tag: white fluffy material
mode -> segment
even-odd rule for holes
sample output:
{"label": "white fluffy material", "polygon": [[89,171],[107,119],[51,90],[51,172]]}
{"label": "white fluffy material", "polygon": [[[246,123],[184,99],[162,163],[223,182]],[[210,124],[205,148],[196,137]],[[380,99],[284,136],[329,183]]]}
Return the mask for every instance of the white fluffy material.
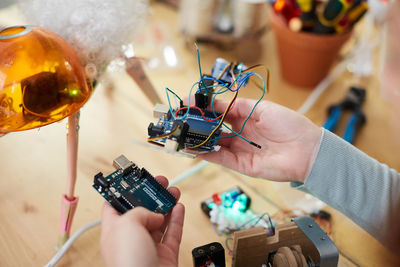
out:
{"label": "white fluffy material", "polygon": [[148,4],[146,0],[19,0],[21,9],[27,19],[29,24],[40,26],[51,30],[63,37],[68,42],[72,45],[78,54],[84,65],[92,63],[96,66],[98,73],[102,71],[109,62],[121,56],[121,46],[132,42],[134,38],[142,27],[146,17]]}

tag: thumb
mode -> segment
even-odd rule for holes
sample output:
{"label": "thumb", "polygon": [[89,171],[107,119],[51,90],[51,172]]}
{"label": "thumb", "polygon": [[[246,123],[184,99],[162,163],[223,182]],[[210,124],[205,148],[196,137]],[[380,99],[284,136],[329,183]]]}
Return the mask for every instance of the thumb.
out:
{"label": "thumb", "polygon": [[153,212],[150,211],[142,207],[136,207],[125,214],[122,216],[127,216],[130,220],[134,221],[145,227],[148,231],[152,231],[160,228],[163,224],[165,219],[163,215]]}

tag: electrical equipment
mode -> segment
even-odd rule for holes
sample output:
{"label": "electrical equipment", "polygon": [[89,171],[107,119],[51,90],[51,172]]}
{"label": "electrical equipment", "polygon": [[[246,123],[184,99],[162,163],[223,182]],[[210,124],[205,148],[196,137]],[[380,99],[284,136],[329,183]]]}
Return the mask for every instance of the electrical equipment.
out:
{"label": "electrical equipment", "polygon": [[210,214],[213,208],[217,205],[222,205],[227,208],[234,209],[239,212],[244,212],[248,210],[250,206],[251,202],[251,198],[245,193],[244,194],[243,190],[238,186],[226,191],[220,193],[216,193],[212,195],[212,197],[206,200],[201,203],[201,208],[206,215],[210,217]]}
{"label": "electrical equipment", "polygon": [[203,246],[197,247],[192,250],[192,254],[194,267],[224,267],[226,266],[225,261],[225,255],[223,246],[219,243],[218,242],[214,242]]}
{"label": "electrical equipment", "polygon": [[318,225],[311,217],[307,216],[294,218],[291,223],[276,225],[275,236],[269,236],[262,227],[257,227],[241,231],[235,233],[232,263],[233,267],[273,266],[314,267],[321,266],[332,267],[337,266],[339,255],[338,250],[335,245],[329,237]]}
{"label": "electrical equipment", "polygon": [[102,195],[104,199],[120,213],[122,214],[135,207],[140,206],[147,208],[148,210],[166,215],[176,204],[176,198],[153,177],[146,169],[137,167],[134,163],[130,161],[123,155],[121,155],[113,161],[113,165],[117,170],[106,177],[100,172],[94,176],[94,182],[93,187]]}
{"label": "electrical equipment", "polygon": [[[218,150],[217,141],[222,131],[220,128],[215,131],[222,119],[212,120],[215,119],[211,111],[206,110],[190,109],[186,116],[185,115],[186,111],[184,108],[178,111],[173,110],[178,118],[185,116],[185,118],[183,119],[176,119],[171,116],[171,112],[168,112],[161,115],[157,124],[149,123],[148,130],[149,139],[156,138],[154,141],[151,141],[152,144],[157,144],[165,147],[171,151],[178,151],[182,150],[185,152],[195,153],[208,152]],[[197,146],[195,145],[199,145],[196,150],[189,148]],[[154,109],[155,114],[159,113]],[[217,117],[222,114],[217,113]],[[156,107],[160,107],[159,103]],[[207,138],[209,139],[204,143]]]}
{"label": "electrical equipment", "polygon": [[[252,114],[256,106],[263,97],[268,89],[269,71],[265,68],[267,75],[267,82],[257,73],[252,70],[264,66],[258,65],[248,68],[241,64],[230,63],[221,58],[217,58],[210,75],[201,74],[200,60],[199,63],[200,75],[201,79],[193,85],[190,91],[188,99],[188,106],[184,105],[182,99],[174,92],[166,87],[166,92],[169,106],[158,104],[154,107],[153,114],[158,120],[156,123],[151,122],[148,127],[148,142],[162,148],[168,152],[173,153],[177,152],[184,155],[195,155],[219,150],[218,140],[222,138],[230,138],[239,137],[250,144],[258,148],[262,147],[240,135],[248,119]],[[237,97],[239,89],[247,85],[249,80],[252,76],[256,76],[262,81],[262,85],[256,83],[263,91],[259,100],[255,105],[244,122],[239,132],[236,132],[228,127],[224,122],[225,118]],[[233,93],[230,103],[222,113],[214,111],[214,101],[217,95],[230,93],[229,92]],[[172,93],[179,104],[173,109],[169,95]],[[192,105],[192,90],[197,87],[197,89],[194,95],[196,105]],[[227,136],[221,136],[223,129],[234,134]]]}
{"label": "electrical equipment", "polygon": [[256,214],[250,209],[251,199],[240,187],[236,187],[221,193],[214,193],[211,198],[206,200],[201,203],[201,207],[204,213],[209,217],[214,229],[218,235],[229,235],[237,231],[250,228],[257,226],[261,226],[272,235],[274,231],[274,225],[267,212],[260,215]]}

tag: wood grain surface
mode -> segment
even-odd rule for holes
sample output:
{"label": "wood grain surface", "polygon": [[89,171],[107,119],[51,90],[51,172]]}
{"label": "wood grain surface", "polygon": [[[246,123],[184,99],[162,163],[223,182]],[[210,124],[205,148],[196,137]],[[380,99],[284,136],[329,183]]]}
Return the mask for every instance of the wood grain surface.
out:
{"label": "wood grain surface", "polygon": [[[0,266],[44,266],[55,253],[54,248],[57,240],[61,195],[65,191],[66,175],[66,120],[39,129],[9,134],[0,139]],[[98,172],[109,173],[113,170],[111,161],[120,154],[124,154],[140,166],[144,166],[154,175],[162,174],[172,179],[199,161],[186,158],[179,158],[151,148],[145,143],[148,123],[152,121],[152,105],[128,75],[122,71],[107,73],[112,82],[112,87],[100,84],[81,111],[79,149],[78,176],[76,192],[80,199],[72,228],[73,233],[82,226],[99,218],[103,200],[91,187],[94,174]],[[261,213],[266,211],[273,214],[280,209],[276,206],[285,207],[290,203],[290,194],[304,199],[303,195],[281,184],[246,177],[217,165],[212,164],[178,185],[182,193],[181,201],[186,207],[184,233],[180,253],[180,266],[187,267],[192,266],[191,249],[217,240],[225,245],[225,238],[218,237],[213,231],[208,218],[200,211],[200,203],[214,193],[239,185],[252,197],[254,210]],[[370,155],[394,168],[400,170],[399,147],[390,109],[381,96],[377,76],[362,81],[368,92],[364,108],[368,122],[359,135],[356,146]],[[153,25],[162,25],[167,31],[166,42],[175,48],[181,67],[174,70],[149,70],[148,74],[161,97],[165,100],[164,87],[168,86],[181,95],[186,95],[192,85],[199,77],[194,46],[187,48],[178,28],[178,15],[176,11],[160,3],[153,3],[149,21]],[[338,212],[329,208],[333,215],[333,240],[341,251],[340,266],[400,266],[400,259],[385,248],[364,231]],[[257,63],[262,63],[271,69],[271,92],[265,98],[293,109],[299,108],[311,91],[292,87],[280,79],[274,35],[269,31],[262,38],[263,52]],[[59,266],[104,266],[99,249],[100,226],[84,234],[71,248],[61,261]],[[350,85],[351,75],[346,72],[325,92],[307,116],[320,126],[326,118],[327,107],[343,98]],[[208,73],[216,57],[223,57],[229,60],[235,60],[236,50],[219,50],[216,46],[199,44],[203,71]],[[14,5],[0,11],[0,24],[9,25],[25,23]],[[257,98],[261,91],[250,86],[240,91],[240,97]],[[146,54],[142,46],[143,56],[151,56],[151,51]],[[227,253],[227,267],[231,261]]]}

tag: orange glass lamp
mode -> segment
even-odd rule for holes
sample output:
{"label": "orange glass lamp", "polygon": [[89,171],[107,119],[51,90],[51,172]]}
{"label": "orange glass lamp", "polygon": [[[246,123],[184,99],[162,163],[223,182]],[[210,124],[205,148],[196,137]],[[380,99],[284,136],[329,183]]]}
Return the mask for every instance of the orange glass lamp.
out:
{"label": "orange glass lamp", "polygon": [[60,120],[78,111],[88,99],[91,93],[91,88],[87,83],[83,66],[72,47],[59,36],[43,28],[28,26],[17,26],[4,29],[0,33],[0,133],[5,133],[30,129],[43,126]]}
{"label": "orange glass lamp", "polygon": [[91,82],[87,81],[84,68],[74,50],[66,41],[56,34],[43,28],[32,26],[15,26],[0,30],[0,135],[12,132],[26,130],[43,126],[63,119],[68,117],[67,150],[68,178],[66,195],[63,194],[59,245],[63,244],[68,238],[78,198],[74,196],[74,189],[76,180],[79,116],[79,110],[90,97],[92,90]]}

